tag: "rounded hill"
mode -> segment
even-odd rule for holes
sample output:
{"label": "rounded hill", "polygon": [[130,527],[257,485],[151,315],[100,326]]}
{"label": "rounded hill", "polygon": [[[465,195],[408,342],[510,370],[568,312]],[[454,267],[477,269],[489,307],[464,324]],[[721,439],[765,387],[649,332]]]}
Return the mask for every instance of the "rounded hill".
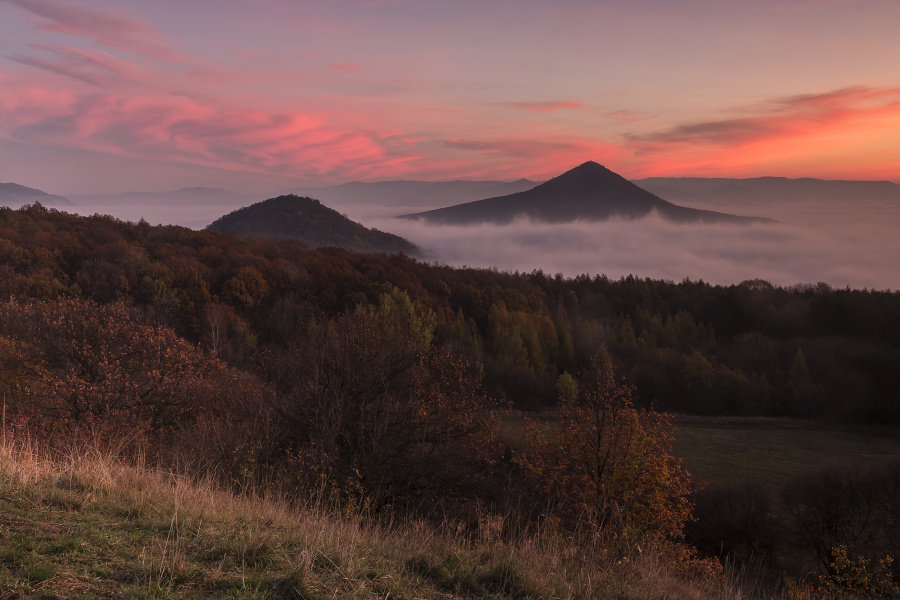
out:
{"label": "rounded hill", "polygon": [[418,249],[414,244],[399,236],[366,227],[325,206],[315,199],[293,195],[282,195],[236,210],[218,219],[208,226],[209,229],[252,237],[263,237],[300,240],[311,247],[336,246],[357,252],[371,252],[416,254]]}

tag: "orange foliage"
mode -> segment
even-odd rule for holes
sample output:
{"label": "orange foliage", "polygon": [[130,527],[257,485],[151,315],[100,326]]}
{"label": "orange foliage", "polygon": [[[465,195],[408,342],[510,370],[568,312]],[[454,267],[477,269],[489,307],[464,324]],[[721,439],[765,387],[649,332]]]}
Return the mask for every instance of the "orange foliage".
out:
{"label": "orange foliage", "polygon": [[630,387],[617,379],[609,359],[592,362],[590,369],[583,375],[580,393],[574,398],[560,398],[558,433],[547,434],[531,426],[531,450],[521,458],[521,464],[534,476],[535,484],[550,502],[556,513],[570,525],[587,524],[596,532],[624,539],[637,539],[648,533],[671,538],[678,538],[691,512],[689,476],[672,449],[672,425],[668,417],[653,411],[636,409],[632,404]]}

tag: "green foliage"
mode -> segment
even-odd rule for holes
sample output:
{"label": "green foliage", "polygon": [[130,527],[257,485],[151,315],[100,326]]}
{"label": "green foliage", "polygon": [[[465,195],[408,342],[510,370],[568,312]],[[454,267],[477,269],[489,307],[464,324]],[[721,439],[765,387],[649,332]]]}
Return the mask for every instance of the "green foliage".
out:
{"label": "green foliage", "polygon": [[578,385],[574,378],[568,372],[564,372],[557,378],[556,388],[560,398],[564,401],[569,402],[574,402],[578,395]]}
{"label": "green foliage", "polygon": [[[781,288],[756,280],[733,286],[716,286],[687,280],[677,283],[630,277],[614,280],[601,276],[549,277],[538,271],[523,275],[422,264],[401,255],[354,254],[335,248],[312,250],[299,243],[240,238],[204,231],[126,223],[107,217],[79,217],[51,210],[0,211],[0,296],[21,299],[91,298],[99,303],[123,302],[157,325],[167,325],[192,342],[215,348],[219,357],[242,369],[297,342],[313,318],[333,318],[360,305],[380,305],[385,295],[415,311],[407,313],[424,346],[433,345],[458,344],[472,364],[483,368],[487,390],[522,407],[546,407],[555,401],[558,374],[579,372],[603,346],[635,386],[635,400],[640,406],[690,413],[847,418],[884,422],[900,420],[900,346],[900,293],[833,289],[823,285]],[[274,211],[276,222],[306,209],[287,202],[283,213]],[[220,314],[218,338],[210,339],[210,307]]]}

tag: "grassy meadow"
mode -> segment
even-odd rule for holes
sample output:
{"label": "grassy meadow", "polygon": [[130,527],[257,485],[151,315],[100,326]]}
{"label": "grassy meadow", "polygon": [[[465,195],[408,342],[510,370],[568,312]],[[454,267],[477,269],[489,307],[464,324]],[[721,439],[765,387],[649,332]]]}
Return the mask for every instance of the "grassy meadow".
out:
{"label": "grassy meadow", "polygon": [[[551,529],[517,536],[503,535],[503,515],[486,514],[471,528],[399,518],[389,522],[316,505],[299,507],[282,499],[232,493],[207,480],[196,480],[93,449],[50,454],[22,440],[5,437],[0,445],[0,598],[203,598],[336,599],[340,598],[421,599],[482,598],[494,600],[604,598],[633,599],[768,598],[758,581],[726,571],[725,580],[706,580],[680,572],[648,548],[614,560],[600,549],[586,547]],[[832,428],[785,420],[678,418],[675,443],[699,478],[715,482],[755,481],[775,488],[797,473],[830,463],[873,460],[900,452],[900,443],[890,430]],[[523,418],[509,414],[504,422],[508,441],[522,441]],[[554,420],[545,414],[540,426],[552,430]]]}
{"label": "grassy meadow", "polygon": [[[674,448],[698,482],[733,484],[753,482],[775,493],[794,476],[833,464],[863,464],[900,456],[900,427],[854,426],[843,427],[816,422],[782,418],[709,417],[678,415],[674,417]],[[526,417],[516,411],[503,417],[503,437],[506,443],[514,445],[525,444]],[[553,430],[556,418],[552,410],[531,415],[526,419],[546,433]]]}
{"label": "grassy meadow", "polygon": [[697,479],[714,483],[734,483],[753,482],[775,492],[794,476],[832,464],[862,464],[900,455],[900,429],[884,427],[836,427],[813,422],[787,419],[679,416],[676,420],[675,447]]}

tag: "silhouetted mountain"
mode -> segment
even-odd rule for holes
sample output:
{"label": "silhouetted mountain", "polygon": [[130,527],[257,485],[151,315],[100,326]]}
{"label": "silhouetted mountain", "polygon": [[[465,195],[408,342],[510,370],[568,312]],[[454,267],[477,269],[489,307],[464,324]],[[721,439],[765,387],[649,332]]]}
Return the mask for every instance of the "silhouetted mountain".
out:
{"label": "silhouetted mountain", "polygon": [[630,219],[645,217],[654,211],[667,220],[680,222],[735,223],[768,222],[772,220],[753,217],[744,217],[704,210],[692,209],[675,205],[641,188],[595,162],[589,161],[530,190],[512,194],[404,216],[443,224],[508,223],[519,217],[526,217],[535,221],[563,223],[579,220],[604,220],[615,217]]}
{"label": "silhouetted mountain", "polygon": [[33,204],[37,202],[46,207],[58,208],[75,206],[72,202],[65,197],[49,194],[40,190],[13,183],[2,183],[0,186],[0,205],[17,209],[26,204]]}
{"label": "silhouetted mountain", "polygon": [[633,181],[639,186],[653,193],[672,201],[709,206],[743,206],[747,207],[800,202],[838,202],[846,205],[863,202],[900,202],[900,185],[887,181],[865,181],[825,180],[808,178],[792,179],[780,177],[766,177],[739,179],[721,178],[699,178],[683,177],[675,178],[655,177]]}
{"label": "silhouetted mountain", "polygon": [[243,236],[299,239],[310,247],[337,246],[353,251],[416,254],[417,247],[405,239],[395,235],[368,228],[323,205],[315,199],[293,195],[283,195],[232,212],[214,221],[208,228],[223,232],[232,232]]}

